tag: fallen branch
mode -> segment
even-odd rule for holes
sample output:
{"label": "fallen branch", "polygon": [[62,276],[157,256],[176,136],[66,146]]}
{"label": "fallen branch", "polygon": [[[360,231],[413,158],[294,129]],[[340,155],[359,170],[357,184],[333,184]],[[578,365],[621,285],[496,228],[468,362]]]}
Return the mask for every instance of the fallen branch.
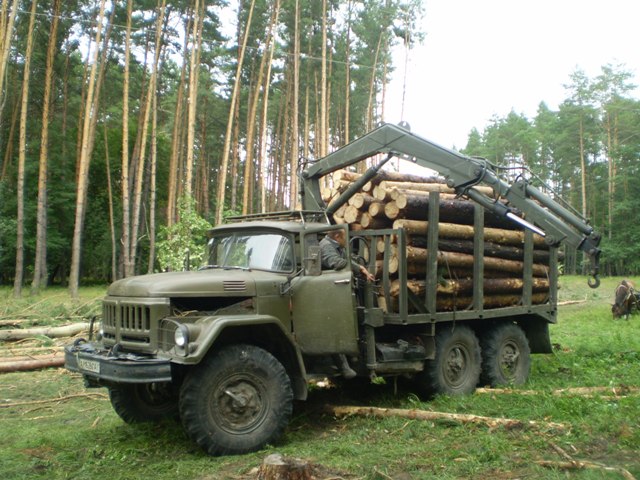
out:
{"label": "fallen branch", "polygon": [[615,472],[621,474],[626,479],[631,480],[635,480],[635,478],[630,472],[623,468],[619,467],[611,467],[598,463],[582,460],[576,460],[557,444],[550,442],[550,446],[565,460],[560,462],[554,461],[547,461],[543,460],[535,462],[539,465],[550,468],[555,468],[568,470],[591,469],[596,469]]}
{"label": "fallen branch", "polygon": [[557,306],[562,306],[578,304],[586,303],[587,301],[586,297],[585,299],[581,300],[570,300],[559,302],[558,302]]}
{"label": "fallen branch", "polygon": [[540,460],[535,462],[537,464],[544,467],[565,470],[572,470],[595,469],[605,471],[618,473],[628,480],[636,480],[634,476],[627,470],[621,467],[611,467],[601,464],[593,462],[580,460],[566,461],[556,461]]}
{"label": "fallen branch", "polygon": [[358,415],[365,416],[371,416],[380,418],[391,417],[398,417],[418,420],[439,421],[453,421],[457,423],[467,424],[470,423],[486,425],[491,428],[502,427],[509,429],[519,429],[526,428],[563,431],[569,429],[566,425],[553,422],[523,421],[515,419],[489,417],[466,414],[461,414],[410,409],[396,409],[369,407],[339,406],[326,405],[323,410],[336,416]]}
{"label": "fallen branch", "polygon": [[46,336],[50,338],[65,337],[72,336],[84,331],[87,331],[89,324],[86,322],[83,322],[59,327],[41,327],[22,329],[16,329],[0,330],[0,340],[20,340],[36,336]]}
{"label": "fallen branch", "polygon": [[0,408],[7,408],[21,406],[34,405],[50,403],[57,403],[73,399],[82,398],[100,398],[98,399],[108,398],[108,395],[101,393],[87,393],[83,394],[76,394],[60,397],[49,399],[34,401],[19,402],[9,403],[4,404],[0,403]]}
{"label": "fallen branch", "polygon": [[[617,397],[640,393],[640,387],[631,387],[622,385],[615,387],[576,387],[553,390],[550,393],[557,396],[564,395],[575,395],[589,397],[595,394],[600,394],[611,395]],[[499,388],[478,388],[475,393],[482,394],[505,394],[528,395],[538,395],[546,393],[542,391],[529,390],[503,389]]]}

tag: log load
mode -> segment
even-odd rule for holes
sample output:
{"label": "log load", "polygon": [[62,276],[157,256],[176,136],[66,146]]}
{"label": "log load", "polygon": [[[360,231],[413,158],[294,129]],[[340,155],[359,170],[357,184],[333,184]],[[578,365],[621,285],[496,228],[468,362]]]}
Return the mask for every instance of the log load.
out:
{"label": "log load", "polygon": [[[334,223],[348,223],[351,230],[387,229],[404,230],[406,242],[406,268],[408,288],[420,298],[424,298],[427,288],[425,279],[428,254],[427,246],[428,220],[432,192],[438,192],[437,206],[439,215],[437,260],[439,284],[435,289],[437,309],[443,311],[471,308],[473,295],[474,241],[476,234],[474,225],[476,204],[468,199],[458,197],[441,177],[426,177],[382,171],[375,178],[349,199],[348,203],[336,211],[333,217]],[[485,209],[482,248],[484,276],[483,281],[484,308],[495,308],[520,305],[523,299],[525,262],[525,233],[521,226],[506,218]],[[383,305],[385,296],[381,297],[380,304],[388,311],[397,311],[397,301],[400,285],[398,278],[401,263],[394,234],[386,242],[381,235],[371,247],[373,252],[364,252],[367,261],[372,253],[375,257],[376,278],[381,278],[384,273],[384,260],[386,248],[387,270],[391,283],[391,291],[385,294],[391,305]],[[533,304],[546,303],[549,298],[549,274],[550,248],[541,235],[532,234],[533,243],[531,272],[533,276],[531,298]],[[334,189],[326,195],[335,198],[362,175],[349,171],[338,171],[333,174]],[[490,197],[495,199],[492,188],[484,186],[472,187]]]}

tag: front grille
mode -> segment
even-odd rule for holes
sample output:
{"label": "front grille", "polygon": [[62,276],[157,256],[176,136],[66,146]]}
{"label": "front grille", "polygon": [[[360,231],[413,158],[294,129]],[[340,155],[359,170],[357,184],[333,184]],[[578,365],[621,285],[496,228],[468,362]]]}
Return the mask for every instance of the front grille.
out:
{"label": "front grille", "polygon": [[140,348],[144,350],[150,349],[155,337],[152,331],[153,325],[157,324],[157,320],[167,315],[168,311],[168,300],[162,299],[137,299],[140,300],[112,298],[107,297],[103,302],[103,338],[106,343],[119,343],[126,347],[134,348]]}

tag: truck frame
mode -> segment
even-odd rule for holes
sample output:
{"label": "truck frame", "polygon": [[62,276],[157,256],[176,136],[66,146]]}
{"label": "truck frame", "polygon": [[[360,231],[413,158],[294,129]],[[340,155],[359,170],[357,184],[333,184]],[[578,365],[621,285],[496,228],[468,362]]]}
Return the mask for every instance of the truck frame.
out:
{"label": "truck frame", "polygon": [[[511,185],[500,179],[495,166],[441,147],[414,134],[402,126],[385,124],[304,169],[300,176],[303,211],[259,214],[233,218],[209,231],[208,262],[199,271],[165,273],[128,278],[112,283],[104,300],[100,328],[95,336],[65,347],[66,368],[82,374],[88,387],[107,387],[114,409],[125,422],[155,421],[169,416],[180,417],[188,436],[211,455],[244,453],[258,449],[282,435],[290,418],[293,400],[306,400],[310,380],[341,375],[334,358],[344,356],[360,377],[410,377],[419,395],[471,393],[480,382],[493,385],[525,382],[529,375],[530,353],[550,353],[549,325],[557,321],[558,248],[562,242],[584,251],[591,260],[591,287],[598,286],[599,237],[585,220],[520,178]],[[393,157],[403,158],[440,172],[457,194],[475,201],[474,230],[473,294],[468,308],[439,311],[436,307],[438,276],[438,208],[429,209],[428,215],[425,294],[415,294],[407,286],[407,238],[404,230],[392,228],[351,232],[347,225],[332,225],[329,216]],[[521,301],[515,306],[490,308],[483,306],[483,233],[485,209],[525,227]],[[327,233],[342,228],[348,239],[347,250],[372,271],[376,268],[372,245],[383,245],[382,266],[376,284],[359,279],[348,267],[342,270],[322,270],[319,242]],[[382,158],[328,207],[321,199],[319,181],[324,175],[381,154]],[[543,302],[533,302],[533,233],[544,236],[549,250],[548,293]],[[391,302],[391,240],[397,245],[399,291],[396,310],[383,308],[380,298]],[[481,183],[492,187],[496,197],[490,198],[472,187]],[[430,193],[429,204],[438,205],[438,193]]]}

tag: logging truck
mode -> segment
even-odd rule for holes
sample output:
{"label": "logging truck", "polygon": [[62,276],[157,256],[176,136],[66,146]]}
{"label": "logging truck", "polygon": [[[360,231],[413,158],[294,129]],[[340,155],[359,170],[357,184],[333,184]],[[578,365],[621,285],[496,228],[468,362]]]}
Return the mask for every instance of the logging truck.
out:
{"label": "logging truck", "polygon": [[[154,421],[167,417],[180,418],[189,437],[211,455],[244,453],[258,449],[282,435],[291,415],[293,400],[306,400],[312,379],[342,376],[335,357],[344,358],[359,377],[371,379],[402,376],[411,380],[418,394],[469,394],[479,385],[521,384],[528,378],[531,353],[550,353],[549,325],[557,321],[558,248],[563,242],[584,252],[591,261],[590,287],[598,286],[599,237],[585,219],[542,192],[521,175],[512,184],[502,179],[498,169],[485,160],[472,158],[441,147],[414,134],[405,127],[385,124],[312,164],[302,166],[299,176],[302,210],[233,217],[208,232],[206,263],[197,271],[171,272],[126,278],[112,283],[103,302],[102,316],[88,340],[79,340],[65,348],[66,368],[82,374],[88,387],[107,387],[114,411],[127,423]],[[367,186],[400,180],[382,167],[394,156],[438,172],[442,178],[427,182],[432,187],[396,189],[396,201],[402,193],[406,198],[389,209]],[[348,266],[341,270],[322,270],[320,241],[333,230],[344,230],[349,262],[359,262],[375,275],[375,281],[359,278]],[[328,198],[323,198],[323,178],[340,172],[347,180]],[[368,158],[373,165],[362,174],[354,174],[349,167]],[[355,204],[368,211],[355,214],[344,224],[345,207]]]}

